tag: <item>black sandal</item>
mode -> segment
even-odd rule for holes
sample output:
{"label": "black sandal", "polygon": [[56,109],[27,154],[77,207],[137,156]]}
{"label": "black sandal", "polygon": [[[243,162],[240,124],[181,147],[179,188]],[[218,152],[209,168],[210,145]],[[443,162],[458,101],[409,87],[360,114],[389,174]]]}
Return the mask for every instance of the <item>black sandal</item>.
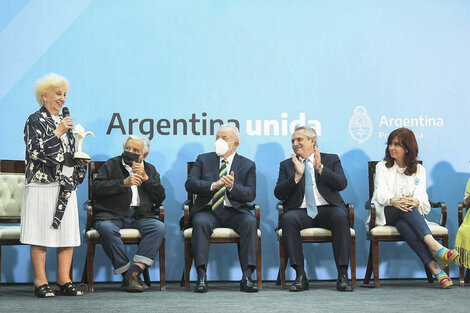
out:
{"label": "black sandal", "polygon": [[44,284],[38,287],[35,286],[34,288],[34,292],[35,296],[39,298],[54,297],[55,295],[52,290],[48,284]]}
{"label": "black sandal", "polygon": [[[55,291],[55,295],[60,296],[64,296],[62,295],[69,296],[82,296],[84,293],[84,291],[77,289],[77,287],[71,282],[69,282],[62,285],[58,284],[56,289]],[[80,295],[79,292],[82,292]]]}

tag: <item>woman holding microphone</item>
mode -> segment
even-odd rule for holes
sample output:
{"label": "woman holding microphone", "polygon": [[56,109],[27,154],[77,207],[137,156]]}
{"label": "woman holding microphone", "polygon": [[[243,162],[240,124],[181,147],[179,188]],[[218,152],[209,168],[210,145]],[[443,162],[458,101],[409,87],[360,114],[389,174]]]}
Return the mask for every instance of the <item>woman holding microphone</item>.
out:
{"label": "woman holding microphone", "polygon": [[[21,222],[21,243],[31,245],[31,261],[34,273],[34,292],[36,296],[42,298],[57,295],[79,296],[84,294],[71,282],[70,271],[73,254],[73,247],[80,245],[80,239],[77,201],[75,191],[77,187],[85,178],[87,161],[77,161],[73,160],[75,141],[71,131],[73,127],[73,119],[68,116],[63,116],[59,113],[66,101],[67,90],[69,82],[62,76],[53,73],[44,76],[37,81],[35,87],[36,100],[41,105],[40,109],[29,116],[26,122],[24,130],[24,138],[26,146],[26,184],[23,199]],[[45,270],[46,252],[46,247],[57,247],[57,287],[54,293],[49,285]]]}

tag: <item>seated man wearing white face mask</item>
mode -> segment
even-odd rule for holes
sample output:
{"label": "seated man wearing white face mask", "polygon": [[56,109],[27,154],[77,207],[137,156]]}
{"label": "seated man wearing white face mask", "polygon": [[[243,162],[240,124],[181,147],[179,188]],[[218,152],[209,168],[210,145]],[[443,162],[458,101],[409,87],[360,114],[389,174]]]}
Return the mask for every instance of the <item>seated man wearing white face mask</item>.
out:
{"label": "seated man wearing white face mask", "polygon": [[251,278],[253,272],[256,267],[257,239],[257,222],[249,207],[248,202],[254,201],[256,194],[256,168],[254,162],[236,153],[236,149],[239,145],[239,132],[237,128],[231,125],[222,125],[217,133],[215,147],[216,152],[212,152],[199,155],[185,184],[186,190],[198,196],[190,212],[190,219],[193,227],[192,238],[192,248],[198,279],[194,292],[208,292],[206,270],[208,259],[210,237],[214,228],[221,227],[232,228],[240,235],[240,259],[243,276],[240,285],[240,290],[247,292],[257,292],[258,288]]}

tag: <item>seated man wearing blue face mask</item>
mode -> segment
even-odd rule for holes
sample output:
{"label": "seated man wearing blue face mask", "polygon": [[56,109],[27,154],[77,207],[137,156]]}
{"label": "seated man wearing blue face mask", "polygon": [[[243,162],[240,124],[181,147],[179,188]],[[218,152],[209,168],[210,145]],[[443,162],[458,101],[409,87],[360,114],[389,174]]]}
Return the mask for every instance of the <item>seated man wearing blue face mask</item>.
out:
{"label": "seated man wearing blue face mask", "polygon": [[240,285],[240,290],[247,292],[257,292],[258,288],[251,277],[256,265],[257,241],[257,222],[249,207],[248,203],[255,200],[256,194],[256,168],[254,162],[236,153],[236,149],[239,145],[239,132],[237,128],[231,125],[222,125],[217,133],[215,147],[216,151],[199,155],[185,184],[186,190],[198,196],[190,212],[190,219],[193,227],[192,238],[192,250],[198,275],[198,279],[194,292],[208,292],[206,270],[208,259],[210,237],[214,228],[221,227],[232,228],[240,235],[240,249],[239,254],[243,276]]}
{"label": "seated man wearing blue face mask", "polygon": [[[140,278],[140,274],[148,266],[152,266],[157,253],[163,241],[165,230],[164,224],[156,219],[156,210],[165,198],[165,191],[160,182],[160,176],[153,165],[144,161],[149,151],[149,140],[138,136],[129,136],[124,142],[124,151],[122,155],[111,158],[99,168],[97,175],[93,182],[92,189],[95,201],[92,205],[94,214],[94,228],[100,233],[101,243],[106,254],[110,259],[113,265],[115,274],[123,276],[121,289],[130,292],[141,292],[149,288]],[[136,253],[131,264],[128,258],[119,232],[120,228],[135,228],[139,230],[142,236]]]}

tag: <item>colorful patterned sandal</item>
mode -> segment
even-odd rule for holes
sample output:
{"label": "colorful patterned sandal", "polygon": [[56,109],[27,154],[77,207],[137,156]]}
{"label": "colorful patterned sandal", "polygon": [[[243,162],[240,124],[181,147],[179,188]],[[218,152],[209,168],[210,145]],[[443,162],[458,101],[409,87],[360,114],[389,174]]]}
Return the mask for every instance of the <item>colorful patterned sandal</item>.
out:
{"label": "colorful patterned sandal", "polygon": [[442,265],[440,266],[446,267],[451,263],[455,260],[454,259],[458,256],[458,254],[457,250],[453,249],[448,249],[444,247],[442,247],[434,256],[434,258]]}
{"label": "colorful patterned sandal", "polygon": [[453,285],[452,279],[449,276],[448,277],[444,271],[441,271],[440,273],[436,275],[436,277],[438,280],[442,288],[445,289]]}

